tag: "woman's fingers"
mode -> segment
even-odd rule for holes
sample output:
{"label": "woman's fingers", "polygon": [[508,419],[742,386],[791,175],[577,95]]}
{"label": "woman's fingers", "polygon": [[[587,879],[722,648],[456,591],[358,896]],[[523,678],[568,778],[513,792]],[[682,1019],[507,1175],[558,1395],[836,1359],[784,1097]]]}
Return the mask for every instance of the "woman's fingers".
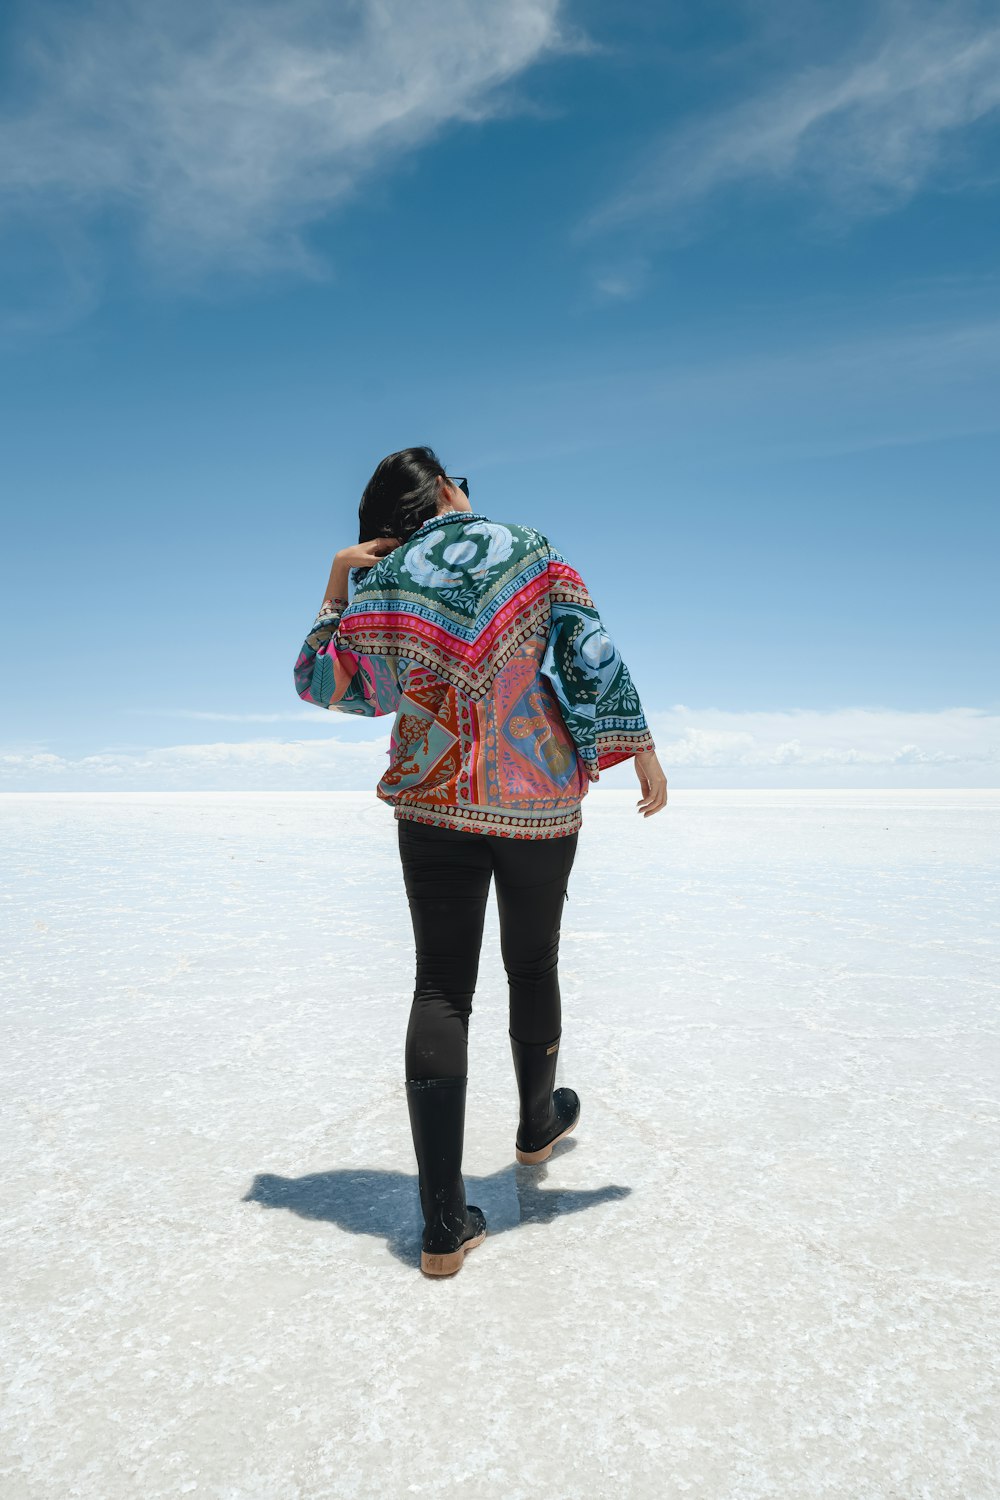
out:
{"label": "woman's fingers", "polygon": [[647,817],[667,805],[668,795],[667,779],[661,768],[657,767],[658,774],[648,775],[637,762],[636,767],[644,794],[637,804],[637,810]]}

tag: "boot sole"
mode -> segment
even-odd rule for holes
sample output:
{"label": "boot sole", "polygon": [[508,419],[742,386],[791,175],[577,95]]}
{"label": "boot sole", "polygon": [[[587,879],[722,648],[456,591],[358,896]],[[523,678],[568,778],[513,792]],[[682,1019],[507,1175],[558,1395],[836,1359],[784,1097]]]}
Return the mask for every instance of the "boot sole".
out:
{"label": "boot sole", "polygon": [[467,1251],[481,1244],[486,1237],[487,1231],[483,1231],[464,1243],[455,1251],[446,1253],[434,1253],[421,1251],[421,1272],[433,1276],[444,1276],[453,1274],[460,1269]]}
{"label": "boot sole", "polygon": [[515,1145],[516,1160],[521,1164],[537,1164],[548,1159],[552,1152],[553,1146],[574,1130],[580,1121],[576,1120],[544,1147],[532,1152],[524,1151]]}

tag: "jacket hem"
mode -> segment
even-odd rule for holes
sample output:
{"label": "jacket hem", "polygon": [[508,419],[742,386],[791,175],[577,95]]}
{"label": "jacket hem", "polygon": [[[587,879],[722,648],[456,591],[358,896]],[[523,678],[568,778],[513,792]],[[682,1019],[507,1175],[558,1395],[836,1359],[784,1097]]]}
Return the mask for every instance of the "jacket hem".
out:
{"label": "jacket hem", "polygon": [[582,805],[576,803],[564,809],[537,814],[521,813],[508,809],[439,805],[431,807],[415,803],[394,804],[394,813],[396,821],[415,821],[451,829],[492,834],[504,837],[542,839],[566,836],[580,830],[582,826]]}

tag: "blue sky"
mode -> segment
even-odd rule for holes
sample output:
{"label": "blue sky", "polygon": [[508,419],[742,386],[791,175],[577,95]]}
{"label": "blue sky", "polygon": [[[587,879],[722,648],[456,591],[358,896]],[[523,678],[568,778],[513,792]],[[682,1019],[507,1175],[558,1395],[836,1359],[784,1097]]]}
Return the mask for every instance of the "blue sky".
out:
{"label": "blue sky", "polygon": [[[291,665],[321,600],[334,551],[355,539],[359,493],[384,453],[425,441],[470,482],[475,509],[539,526],[579,567],[636,680],[672,786],[994,786],[1000,784],[996,595],[1000,326],[1000,20],[985,4],[846,4],[460,3],[453,1],[118,4],[15,0],[0,20],[0,336],[5,504],[2,777],[5,790],[372,787],[382,768],[389,725],[319,712],[294,697]],[[635,786],[629,765],[606,774],[608,786]]]}

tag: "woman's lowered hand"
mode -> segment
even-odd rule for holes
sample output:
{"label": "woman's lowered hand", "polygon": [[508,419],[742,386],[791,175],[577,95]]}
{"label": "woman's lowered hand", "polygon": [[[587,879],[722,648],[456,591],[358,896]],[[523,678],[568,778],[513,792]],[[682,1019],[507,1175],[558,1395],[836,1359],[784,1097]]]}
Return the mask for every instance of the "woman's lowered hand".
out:
{"label": "woman's lowered hand", "polygon": [[655,750],[651,748],[636,753],[634,758],[636,773],[639,780],[643,795],[637,804],[637,810],[647,817],[661,810],[666,806],[668,798],[667,776],[659,762]]}

